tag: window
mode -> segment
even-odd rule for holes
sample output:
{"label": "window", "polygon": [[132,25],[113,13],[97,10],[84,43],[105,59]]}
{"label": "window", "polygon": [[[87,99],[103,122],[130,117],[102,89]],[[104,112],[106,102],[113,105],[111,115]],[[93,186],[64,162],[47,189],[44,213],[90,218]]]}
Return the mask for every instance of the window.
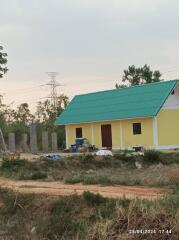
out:
{"label": "window", "polygon": [[141,131],[141,123],[133,123],[133,134],[135,135],[143,133]]}
{"label": "window", "polygon": [[174,95],[175,94],[175,90],[174,89],[171,93],[171,95]]}
{"label": "window", "polygon": [[76,128],[76,138],[82,138],[82,128]]}

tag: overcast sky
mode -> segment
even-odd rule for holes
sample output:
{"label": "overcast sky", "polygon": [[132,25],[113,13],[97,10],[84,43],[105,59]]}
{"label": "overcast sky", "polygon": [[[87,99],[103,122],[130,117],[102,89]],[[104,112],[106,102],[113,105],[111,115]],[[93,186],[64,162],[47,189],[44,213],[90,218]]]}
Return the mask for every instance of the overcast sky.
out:
{"label": "overcast sky", "polygon": [[163,79],[174,79],[179,78],[179,0],[173,0],[58,0],[0,0],[0,44],[8,54],[8,63],[9,73],[1,80],[0,89],[1,93],[6,93],[5,100],[8,102],[14,101],[14,105],[23,102],[29,102],[32,108],[39,99],[48,95],[49,91],[48,86],[39,86],[48,82],[48,77],[46,72],[51,71],[60,72],[57,78],[63,85],[60,90],[71,98],[77,94],[114,88],[115,83],[121,80],[123,70],[132,64],[139,66],[146,64],[151,65],[152,69],[159,69],[163,74]]}

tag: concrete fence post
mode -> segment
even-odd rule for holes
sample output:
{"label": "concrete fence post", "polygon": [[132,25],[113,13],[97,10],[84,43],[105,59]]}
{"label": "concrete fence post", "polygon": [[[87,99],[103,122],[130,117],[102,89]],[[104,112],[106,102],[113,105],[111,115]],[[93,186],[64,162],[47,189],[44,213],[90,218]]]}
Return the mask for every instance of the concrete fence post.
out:
{"label": "concrete fence post", "polygon": [[49,145],[48,136],[48,132],[47,131],[43,131],[42,134],[42,148],[43,152],[48,152],[49,150]]}
{"label": "concrete fence post", "polygon": [[30,127],[30,148],[31,152],[35,154],[36,153],[38,152],[37,144],[37,140],[36,125],[34,124],[33,123]]}
{"label": "concrete fence post", "polygon": [[54,131],[51,135],[52,145],[52,151],[57,151],[58,150],[57,141],[57,135]]}
{"label": "concrete fence post", "polygon": [[27,133],[23,133],[22,135],[21,144],[23,153],[24,152],[28,152],[29,151],[27,141],[28,141],[28,137]]}
{"label": "concrete fence post", "polygon": [[9,133],[8,136],[8,141],[9,145],[8,143],[9,149],[10,152],[15,152],[16,151],[15,140],[15,133]]}

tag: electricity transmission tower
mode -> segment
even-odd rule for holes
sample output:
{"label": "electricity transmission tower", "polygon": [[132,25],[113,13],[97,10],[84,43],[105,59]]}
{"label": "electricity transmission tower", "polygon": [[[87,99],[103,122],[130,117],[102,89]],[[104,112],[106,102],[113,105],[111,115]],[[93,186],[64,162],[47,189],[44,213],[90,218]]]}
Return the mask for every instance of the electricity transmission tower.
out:
{"label": "electricity transmission tower", "polygon": [[51,96],[50,94],[51,103],[54,107],[55,110],[57,106],[57,100],[58,96],[57,91],[57,87],[61,86],[61,84],[56,81],[56,77],[58,74],[58,72],[47,72],[47,73],[50,78],[50,82],[45,85],[47,85],[51,87]]}

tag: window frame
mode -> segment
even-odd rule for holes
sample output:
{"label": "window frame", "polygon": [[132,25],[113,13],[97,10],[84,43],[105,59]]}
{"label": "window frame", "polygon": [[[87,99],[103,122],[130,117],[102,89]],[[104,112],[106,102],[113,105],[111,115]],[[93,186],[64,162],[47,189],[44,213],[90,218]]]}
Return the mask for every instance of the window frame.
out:
{"label": "window frame", "polygon": [[[78,127],[80,128],[76,128],[76,138],[82,138],[83,137],[82,128],[83,127]],[[79,131],[81,132],[78,132]]]}
{"label": "window frame", "polygon": [[132,124],[133,131],[133,135],[141,135],[142,133],[142,126],[141,122],[136,122]]}

